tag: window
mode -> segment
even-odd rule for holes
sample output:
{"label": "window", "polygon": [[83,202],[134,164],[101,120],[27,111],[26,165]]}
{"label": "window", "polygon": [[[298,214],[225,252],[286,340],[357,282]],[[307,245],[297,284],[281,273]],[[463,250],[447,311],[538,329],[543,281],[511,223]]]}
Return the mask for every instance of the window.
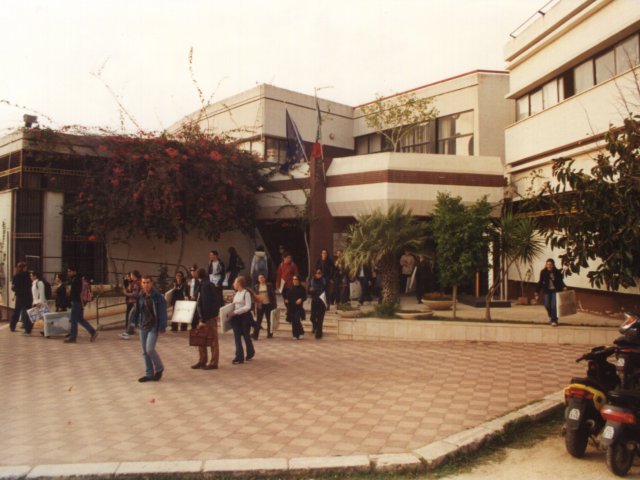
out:
{"label": "window", "polygon": [[595,58],[595,80],[596,84],[603,82],[611,78],[615,75],[615,55],[614,50],[609,50],[609,51],[600,56]]}
{"label": "window", "polygon": [[516,120],[518,121],[528,117],[529,115],[529,95],[524,95],[526,96],[521,97],[516,100]]}
{"label": "window", "polygon": [[369,141],[370,135],[364,135],[366,136],[357,137],[355,140],[355,151],[356,155],[361,155],[370,153],[369,152]]}
{"label": "window", "polygon": [[545,109],[557,104],[558,102],[558,82],[556,78],[550,82],[546,83],[542,88],[543,105]]}
{"label": "window", "polygon": [[640,63],[639,38],[638,34],[637,34],[621,42],[615,47],[616,73],[620,73],[627,70]]}
{"label": "window", "polygon": [[584,62],[576,67],[570,69],[551,81],[521,97],[516,100],[516,121],[523,120],[529,116],[548,108],[574,95],[610,79],[615,75],[626,71],[640,64],[640,34],[636,33],[615,45]]}
{"label": "window", "polygon": [[530,94],[530,114],[532,115],[542,111],[543,109],[543,100],[542,89],[540,89],[535,91]]}
{"label": "window", "polygon": [[473,155],[473,142],[474,122],[473,111],[469,111],[442,117],[437,119],[437,153],[446,154],[469,155]]}
{"label": "window", "polygon": [[266,161],[276,163],[284,163],[286,159],[286,140],[270,138],[266,138]]}
{"label": "window", "polygon": [[574,81],[575,93],[579,93],[593,86],[594,86],[594,82],[593,61],[589,60],[577,66],[574,70]]}
{"label": "window", "polygon": [[435,134],[435,122],[428,122],[428,123],[416,126],[401,140],[400,151],[404,152],[425,153],[433,153],[435,150],[434,146]]}

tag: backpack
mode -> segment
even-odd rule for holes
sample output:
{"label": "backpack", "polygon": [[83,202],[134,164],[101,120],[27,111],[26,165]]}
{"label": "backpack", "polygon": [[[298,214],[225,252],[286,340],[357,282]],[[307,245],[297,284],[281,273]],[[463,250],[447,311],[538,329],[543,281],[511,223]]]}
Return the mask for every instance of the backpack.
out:
{"label": "backpack", "polygon": [[51,284],[47,281],[43,279],[41,280],[44,285],[45,294],[45,298],[50,301],[53,297]]}
{"label": "backpack", "polygon": [[264,274],[266,277],[267,271],[267,262],[266,257],[262,256],[258,258],[258,260],[256,266],[257,275],[256,276],[260,274]]}

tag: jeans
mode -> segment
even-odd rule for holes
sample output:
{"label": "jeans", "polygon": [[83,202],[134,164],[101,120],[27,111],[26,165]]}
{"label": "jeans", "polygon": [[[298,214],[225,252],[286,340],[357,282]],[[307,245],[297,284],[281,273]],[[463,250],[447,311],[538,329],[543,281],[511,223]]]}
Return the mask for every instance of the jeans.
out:
{"label": "jeans", "polygon": [[256,316],[257,316],[256,325],[254,333],[254,338],[259,338],[259,333],[262,327],[262,323],[263,315],[266,319],[267,323],[267,330],[268,334],[272,334],[271,317],[271,313],[274,307],[270,304],[264,304],[257,309]]}
{"label": "jeans", "polygon": [[549,322],[556,322],[558,321],[556,305],[556,292],[543,293],[543,303],[547,311]]}
{"label": "jeans", "polygon": [[33,326],[32,322],[30,320],[26,310],[27,310],[28,306],[22,299],[16,298],[12,317],[10,323],[10,327],[11,331],[15,331],[18,322],[21,318],[24,325],[25,331],[29,333]]}
{"label": "jeans", "polygon": [[158,337],[158,331],[155,327],[150,331],[146,331],[142,328],[140,328],[139,332],[145,366],[145,377],[153,377],[155,373],[159,372],[164,370],[164,366],[156,349],[156,345]]}
{"label": "jeans", "polygon": [[83,314],[83,307],[81,302],[77,301],[71,301],[70,328],[69,340],[76,340],[78,333],[78,324],[82,325],[89,333],[90,335],[94,334],[96,330],[84,319]]}
{"label": "jeans", "polygon": [[241,362],[245,361],[244,351],[242,343],[243,337],[246,345],[246,358],[249,359],[254,358],[255,352],[251,338],[250,333],[252,318],[251,312],[246,312],[246,313],[238,315],[232,317],[231,322],[234,335],[235,345],[235,356],[234,361]]}

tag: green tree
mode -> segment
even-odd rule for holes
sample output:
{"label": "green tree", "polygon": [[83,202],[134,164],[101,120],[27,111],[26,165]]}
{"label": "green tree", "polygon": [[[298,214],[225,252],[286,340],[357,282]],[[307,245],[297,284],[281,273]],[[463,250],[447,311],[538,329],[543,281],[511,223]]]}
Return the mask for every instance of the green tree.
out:
{"label": "green tree", "polygon": [[488,264],[488,250],[491,206],[484,197],[468,207],[463,205],[461,197],[453,197],[447,193],[438,193],[436,208],[431,226],[436,244],[436,254],[440,282],[445,286],[453,288],[453,318],[456,318],[457,290],[459,285],[473,276],[475,272],[486,269]]}
{"label": "green tree", "polygon": [[413,132],[415,127],[423,125],[435,119],[439,112],[432,106],[433,97],[419,98],[413,93],[408,93],[390,98],[379,97],[374,101],[361,107],[367,126],[383,136],[391,146],[394,152],[399,150],[403,139]]}
{"label": "green tree", "polygon": [[603,287],[612,291],[637,285],[640,274],[640,115],[630,115],[624,122],[622,128],[612,128],[605,136],[606,150],[595,158],[595,164],[588,173],[574,165],[575,161],[570,158],[561,158],[554,160],[553,169],[554,184],[548,181],[536,199],[536,209],[548,210],[551,214],[541,227],[548,243],[552,248],[565,250],[560,256],[562,263],[569,266],[570,272],[578,273],[583,269],[589,269],[587,276],[592,286]]}
{"label": "green tree", "polygon": [[347,234],[347,244],[343,252],[343,257],[347,266],[353,270],[357,269],[363,264],[379,264],[381,269],[381,292],[383,305],[393,308],[399,304],[399,264],[398,259],[404,248],[420,248],[426,239],[426,224],[411,215],[411,210],[406,210],[406,206],[397,204],[391,206],[385,214],[379,208],[371,213],[358,216],[356,223],[351,225]]}
{"label": "green tree", "polygon": [[[533,260],[544,252],[544,241],[538,234],[538,227],[537,222],[533,217],[516,216],[510,211],[506,211],[501,218],[496,220],[494,226],[495,238],[499,246],[500,252],[504,262],[499,272],[508,271],[511,266],[519,263],[530,264]],[[502,279],[502,274],[497,274],[489,288],[486,296],[485,315],[485,321],[491,321],[491,313],[490,308],[494,295],[498,288]]]}

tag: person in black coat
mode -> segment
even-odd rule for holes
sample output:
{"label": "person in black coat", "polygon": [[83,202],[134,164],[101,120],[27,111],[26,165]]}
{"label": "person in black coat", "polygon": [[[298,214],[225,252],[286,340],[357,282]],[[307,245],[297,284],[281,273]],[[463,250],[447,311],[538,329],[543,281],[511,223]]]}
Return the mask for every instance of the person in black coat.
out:
{"label": "person in black coat", "polygon": [[547,311],[549,322],[554,327],[558,325],[556,293],[560,291],[567,290],[563,280],[563,276],[561,271],[555,267],[555,263],[553,259],[547,259],[544,269],[540,273],[540,278],[536,288],[535,298],[539,298],[539,292],[543,292],[543,303]]}
{"label": "person in black coat", "polygon": [[316,340],[322,338],[323,334],[323,322],[327,307],[327,293],[327,283],[325,277],[324,279],[322,269],[317,269],[314,276],[309,285],[309,292],[312,298],[311,305],[311,321]]}
{"label": "person in black coat", "polygon": [[10,331],[15,332],[18,321],[22,319],[24,326],[24,335],[30,335],[33,325],[27,313],[27,309],[31,307],[33,300],[31,287],[32,283],[25,262],[20,262],[16,265],[15,272],[12,281],[12,290],[15,295],[15,301],[13,313],[10,323]]}
{"label": "person in black coat", "polygon": [[[198,287],[196,309],[199,320],[197,329],[207,329],[207,345],[203,346],[199,346],[199,361],[190,368],[197,369],[201,368],[207,370],[218,369],[219,357],[218,326],[218,321],[219,311],[222,305],[219,299],[219,295],[216,294],[214,285],[209,281],[207,272],[203,267],[196,272],[199,280]],[[211,360],[207,365],[207,346],[211,348]]]}
{"label": "person in black coat", "polygon": [[304,337],[304,329],[301,322],[304,317],[304,309],[303,304],[307,297],[307,293],[304,287],[301,285],[299,276],[295,274],[292,279],[293,283],[292,287],[287,290],[285,295],[284,302],[287,308],[287,321],[292,324],[292,336],[298,340]]}
{"label": "person in black coat", "polygon": [[361,289],[360,296],[358,301],[361,306],[366,301],[370,301],[371,299],[370,287],[371,287],[372,272],[371,267],[367,264],[362,264],[356,272],[356,278],[360,285]]}

